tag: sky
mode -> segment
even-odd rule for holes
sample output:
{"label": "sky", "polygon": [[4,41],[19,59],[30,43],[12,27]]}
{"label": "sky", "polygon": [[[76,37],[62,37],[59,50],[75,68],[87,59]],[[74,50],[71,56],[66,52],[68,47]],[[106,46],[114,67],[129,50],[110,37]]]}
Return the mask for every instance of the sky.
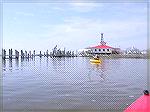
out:
{"label": "sky", "polygon": [[29,50],[44,51],[48,50],[51,51],[55,45],[62,49],[66,48],[66,50],[76,50],[86,48],[90,46],[94,46],[99,44],[100,40],[100,33],[104,33],[104,41],[106,41],[108,46],[116,47],[120,47],[121,49],[125,49],[133,46],[140,49],[147,49],[147,3],[75,3],[70,3],[4,3],[3,6],[3,47],[7,50],[10,48],[19,50],[23,49],[29,51]]}

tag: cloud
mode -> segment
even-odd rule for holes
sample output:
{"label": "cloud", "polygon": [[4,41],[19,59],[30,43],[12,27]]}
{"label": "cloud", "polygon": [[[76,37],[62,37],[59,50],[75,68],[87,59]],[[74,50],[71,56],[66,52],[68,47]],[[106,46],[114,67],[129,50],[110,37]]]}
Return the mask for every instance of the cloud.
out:
{"label": "cloud", "polygon": [[102,7],[103,5],[99,3],[88,3],[80,2],[76,3],[77,2],[74,3],[70,3],[72,11],[73,10],[79,12],[88,12],[92,11],[98,7]]}
{"label": "cloud", "polygon": [[[133,45],[136,45],[142,48],[145,44],[147,31],[146,30],[146,18],[145,14],[146,10],[145,6],[141,6],[133,7],[132,4],[125,4],[125,6],[118,4],[111,5],[113,4],[87,3],[66,3],[62,4],[46,4],[38,4],[42,6],[36,9],[37,16],[32,15],[35,14],[35,11],[30,11],[25,9],[21,12],[19,9],[14,18],[18,23],[19,21],[18,16],[30,16],[27,20],[27,25],[25,24],[13,27],[7,27],[10,25],[15,25],[13,24],[8,24],[6,28],[10,28],[10,30],[3,34],[5,35],[3,36],[13,41],[8,41],[7,45],[13,46],[14,43],[14,47],[21,46],[26,46],[27,42],[29,48],[35,47],[37,49],[52,49],[56,44],[61,47],[65,47],[69,49],[78,49],[85,48],[89,46],[98,44],[100,40],[100,33],[103,32],[105,41],[112,46],[116,46],[123,45],[120,47],[129,47]],[[12,34],[10,32],[12,31],[17,31]],[[5,20],[7,20],[7,16],[5,16]],[[21,41],[20,37],[24,38]],[[60,11],[66,11],[64,12],[58,12]],[[34,20],[33,18],[29,18],[34,16]],[[9,14],[11,18],[11,13]],[[14,37],[16,39],[14,42]],[[103,9],[103,13],[101,9]],[[15,23],[14,21],[11,23]],[[22,18],[25,19],[27,18]]]}
{"label": "cloud", "polygon": [[53,7],[52,6],[52,10],[59,11],[64,11],[65,9],[61,7],[57,7],[59,6],[55,7],[57,6]]}
{"label": "cloud", "polygon": [[[45,35],[50,38],[46,41],[50,42],[51,41],[56,44],[58,44],[61,46],[65,47],[65,46],[72,49],[75,48],[79,49],[80,48],[84,48],[93,45],[98,44],[100,40],[100,33],[103,32],[105,41],[114,46],[119,46],[122,42],[126,43],[126,46],[130,47],[134,42],[136,46],[136,42],[139,41],[144,40],[146,39],[145,34],[146,36],[146,30],[145,32],[146,26],[146,22],[138,21],[132,21],[128,20],[124,21],[117,21],[119,20],[113,21],[108,21],[102,22],[101,20],[97,20],[93,21],[92,19],[83,18],[79,17],[78,18],[74,17],[70,17],[72,18],[68,18],[64,23],[55,25],[55,26],[49,28],[49,32]],[[141,40],[141,38],[142,34],[143,36]],[[137,39],[136,40],[136,41],[133,40]]]}
{"label": "cloud", "polygon": [[34,14],[33,13],[25,12],[16,12],[17,15],[30,16],[34,16]]}

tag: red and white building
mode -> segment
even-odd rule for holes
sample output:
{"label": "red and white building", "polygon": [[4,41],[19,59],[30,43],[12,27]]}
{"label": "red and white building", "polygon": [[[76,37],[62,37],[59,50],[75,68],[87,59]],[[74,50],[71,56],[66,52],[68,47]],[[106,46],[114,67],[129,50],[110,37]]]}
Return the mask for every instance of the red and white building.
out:
{"label": "red and white building", "polygon": [[119,54],[120,52],[120,48],[114,48],[110,46],[106,45],[106,42],[104,42],[103,35],[103,33],[101,33],[101,41],[99,45],[90,47],[86,49],[89,49],[90,53],[95,54],[116,54],[114,53]]}

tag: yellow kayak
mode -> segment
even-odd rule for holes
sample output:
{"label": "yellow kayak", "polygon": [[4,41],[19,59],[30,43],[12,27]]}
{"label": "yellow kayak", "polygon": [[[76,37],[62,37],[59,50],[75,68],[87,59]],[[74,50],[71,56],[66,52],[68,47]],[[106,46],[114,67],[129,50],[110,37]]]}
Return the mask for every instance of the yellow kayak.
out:
{"label": "yellow kayak", "polygon": [[101,60],[99,59],[90,59],[90,62],[95,63],[101,63]]}

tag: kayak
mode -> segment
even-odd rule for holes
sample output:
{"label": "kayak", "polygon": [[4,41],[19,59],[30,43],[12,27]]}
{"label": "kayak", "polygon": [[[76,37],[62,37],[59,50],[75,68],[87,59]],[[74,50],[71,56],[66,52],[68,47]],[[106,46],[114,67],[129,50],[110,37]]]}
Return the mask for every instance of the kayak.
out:
{"label": "kayak", "polygon": [[134,102],[128,107],[123,111],[125,112],[150,112],[150,95],[149,94],[147,95],[145,94],[143,95]]}
{"label": "kayak", "polygon": [[99,59],[90,59],[90,62],[93,63],[101,63],[101,60]]}

